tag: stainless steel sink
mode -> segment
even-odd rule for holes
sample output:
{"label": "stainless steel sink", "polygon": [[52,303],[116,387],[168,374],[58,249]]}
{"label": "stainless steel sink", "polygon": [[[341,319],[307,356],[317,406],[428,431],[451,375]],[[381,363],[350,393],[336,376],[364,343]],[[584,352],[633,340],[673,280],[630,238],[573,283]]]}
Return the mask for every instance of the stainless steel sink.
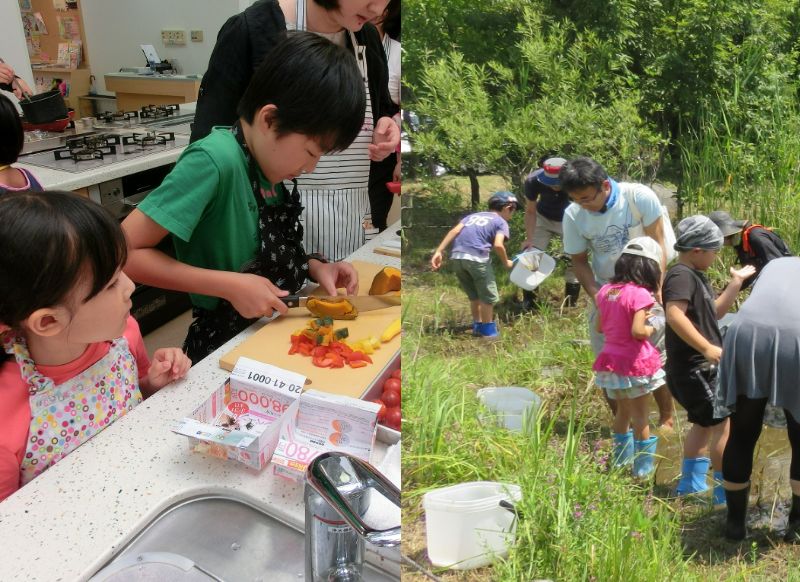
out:
{"label": "stainless steel sink", "polygon": [[[137,576],[126,578],[117,573],[121,568],[128,571],[128,565],[138,570],[138,579],[144,578],[146,567],[153,562],[164,561],[153,557],[173,556],[168,561],[176,571],[181,570],[175,565],[194,566],[191,576],[170,578],[177,580],[222,580],[228,582],[298,582],[304,579],[305,551],[304,534],[248,503],[224,496],[203,496],[185,500],[163,511],[115,555],[91,580],[108,580],[137,579]],[[365,564],[364,580],[381,582],[400,579]],[[156,574],[156,579],[166,579]]]}

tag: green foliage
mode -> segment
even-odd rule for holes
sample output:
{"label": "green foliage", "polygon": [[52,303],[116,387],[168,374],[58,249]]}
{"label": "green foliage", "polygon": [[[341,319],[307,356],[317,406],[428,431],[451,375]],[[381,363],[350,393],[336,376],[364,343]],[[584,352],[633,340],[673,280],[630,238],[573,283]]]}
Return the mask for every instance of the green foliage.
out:
{"label": "green foliage", "polygon": [[464,62],[464,57],[457,53],[451,53],[443,58],[431,63],[424,72],[418,105],[419,111],[433,120],[431,126],[416,136],[416,145],[423,155],[434,155],[448,167],[455,169],[485,167],[493,167],[500,155],[500,135],[493,123],[491,99],[486,89],[487,73],[484,67]]}
{"label": "green foliage", "polygon": [[638,113],[639,92],[630,88],[627,79],[628,58],[616,52],[614,45],[591,31],[579,32],[568,22],[552,22],[530,7],[524,7],[519,15],[519,24],[505,36],[515,42],[517,60],[511,66],[500,59],[507,51],[499,51],[480,64],[470,63],[465,55],[453,52],[424,59],[413,107],[427,123],[414,138],[416,147],[423,155],[433,157],[452,170],[470,174],[482,171],[501,174],[513,183],[519,183],[519,177],[533,168],[538,157],[549,151],[565,155],[588,154],[605,163],[612,173],[642,177],[652,173],[651,168],[658,166],[660,140],[646,125]]}
{"label": "green foliage", "polygon": [[471,63],[484,64],[494,59],[507,64],[516,61],[514,31],[519,19],[520,3],[515,0],[404,0],[402,7],[403,29],[410,32],[403,36],[403,84],[413,91],[420,85],[427,62],[434,58],[441,57],[455,50]]}
{"label": "green foliage", "polygon": [[[508,0],[444,1],[405,0],[403,10],[409,42],[405,43],[404,80],[415,92],[406,106],[431,119],[421,133],[431,132],[431,139],[415,135],[432,159],[444,160],[452,172],[471,174],[484,172],[502,175],[519,190],[522,177],[542,154],[589,155],[602,162],[613,176],[651,181],[660,174],[678,185],[682,200],[690,212],[722,207],[780,229],[795,249],[800,248],[797,184],[800,118],[797,102],[800,71],[800,3],[793,0],[615,0],[537,0],[518,4]],[[454,86],[476,99],[468,105],[447,95]],[[457,65],[459,72],[443,80],[439,68]]]}

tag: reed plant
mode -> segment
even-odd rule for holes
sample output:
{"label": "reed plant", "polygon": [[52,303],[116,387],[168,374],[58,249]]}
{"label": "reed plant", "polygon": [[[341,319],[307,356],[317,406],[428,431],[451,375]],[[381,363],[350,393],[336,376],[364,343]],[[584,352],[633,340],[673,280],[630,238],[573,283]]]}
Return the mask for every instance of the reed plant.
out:
{"label": "reed plant", "polygon": [[687,124],[679,142],[681,174],[681,196],[685,215],[725,209],[736,219],[746,219],[775,229],[794,252],[800,251],[800,106],[795,97],[787,98],[782,93],[795,90],[790,86],[776,88],[769,106],[755,111],[747,111],[737,92],[727,98],[719,96],[715,106],[703,109],[692,123]]}

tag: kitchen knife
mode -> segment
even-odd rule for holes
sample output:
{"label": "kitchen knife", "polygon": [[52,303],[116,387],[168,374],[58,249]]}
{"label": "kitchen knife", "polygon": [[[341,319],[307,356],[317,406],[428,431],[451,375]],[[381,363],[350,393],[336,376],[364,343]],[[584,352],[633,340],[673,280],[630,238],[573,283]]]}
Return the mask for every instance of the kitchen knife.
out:
{"label": "kitchen knife", "polygon": [[290,308],[301,307],[306,307],[307,301],[311,299],[330,300],[335,301],[345,299],[351,303],[356,308],[359,313],[396,306],[401,304],[401,297],[398,295],[372,295],[350,296],[343,295],[337,296],[313,296],[290,295],[278,298]]}

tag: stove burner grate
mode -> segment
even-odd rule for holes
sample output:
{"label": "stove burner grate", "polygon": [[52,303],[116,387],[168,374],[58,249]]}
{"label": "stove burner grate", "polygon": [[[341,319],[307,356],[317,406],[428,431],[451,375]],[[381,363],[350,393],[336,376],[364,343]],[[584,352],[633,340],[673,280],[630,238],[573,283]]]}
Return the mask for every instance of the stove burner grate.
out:
{"label": "stove burner grate", "polygon": [[122,143],[127,146],[132,145],[137,145],[143,148],[156,145],[165,145],[171,141],[175,141],[174,132],[161,132],[150,131],[143,133],[137,133],[135,132],[131,135],[122,136]]}
{"label": "stove burner grate", "polygon": [[139,118],[139,111],[119,111],[117,112],[105,112],[101,113],[96,116],[96,120],[106,123],[110,123],[130,121]]}
{"label": "stove burner grate", "polygon": [[97,159],[102,160],[106,156],[114,155],[117,152],[115,146],[109,145],[109,146],[96,148],[88,147],[84,147],[56,150],[54,152],[55,159],[60,160],[71,159],[75,162],[96,160]]}
{"label": "stove burner grate", "polygon": [[148,105],[141,108],[139,114],[140,118],[145,119],[157,119],[172,116],[177,114],[179,110],[179,105],[175,104],[168,105]]}

